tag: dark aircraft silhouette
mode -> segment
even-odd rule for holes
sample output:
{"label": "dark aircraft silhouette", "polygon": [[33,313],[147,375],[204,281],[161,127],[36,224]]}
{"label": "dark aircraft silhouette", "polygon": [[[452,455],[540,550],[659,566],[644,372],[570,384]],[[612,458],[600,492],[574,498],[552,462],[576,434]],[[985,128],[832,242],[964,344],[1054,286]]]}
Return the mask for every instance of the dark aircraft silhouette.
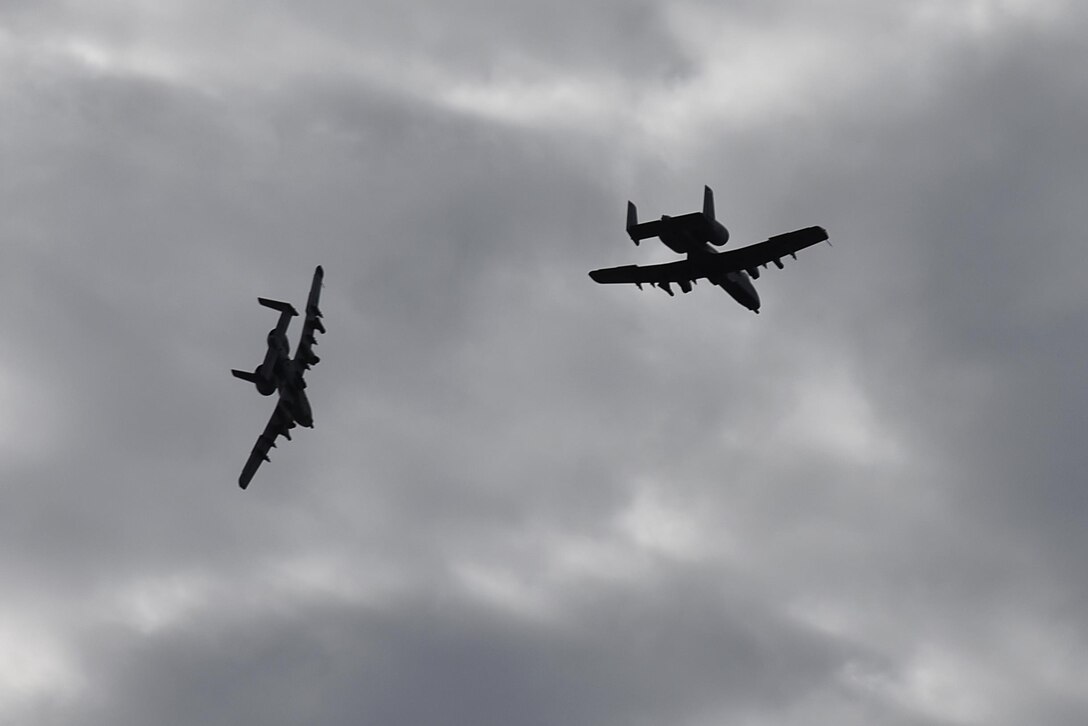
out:
{"label": "dark aircraft silhouette", "polygon": [[663,215],[659,221],[638,222],[636,206],[628,201],[626,231],[637,246],[642,239],[657,237],[674,252],[687,255],[687,259],[669,263],[646,266],[629,265],[590,271],[589,276],[599,284],[632,283],[641,288],[644,283],[658,286],[672,296],[671,283],[676,283],[684,293],[690,292],[695,281],[703,277],[721,287],[740,304],[758,314],[761,301],[750,279],[759,279],[759,268],[773,262],[780,270],[783,266],[781,258],[788,254],[796,260],[796,252],[829,238],[823,227],[814,226],[772,237],[763,242],[731,251],[719,252],[710,246],[724,246],[729,239],[729,231],[715,219],[713,193],[708,185],[705,189],[703,211],[672,217]]}
{"label": "dark aircraft silhouette", "polygon": [[269,461],[269,449],[276,446],[275,439],[281,435],[290,440],[289,430],[299,425],[314,428],[311,407],[305,392],[304,372],[321,360],[311,350],[316,344],[315,332],[325,333],[318,304],[323,278],[323,268],[316,266],[305,310],[305,320],[294,358],[291,358],[286,334],[291,318],[299,314],[289,303],[258,297],[259,304],[281,312],[278,324],[267,334],[267,351],[263,362],[251,373],[234,369],[232,373],[235,377],[254,383],[261,395],[268,396],[278,391],[279,397],[276,406],[264,431],[258,438],[239,478],[239,486],[245,490],[262,461]]}

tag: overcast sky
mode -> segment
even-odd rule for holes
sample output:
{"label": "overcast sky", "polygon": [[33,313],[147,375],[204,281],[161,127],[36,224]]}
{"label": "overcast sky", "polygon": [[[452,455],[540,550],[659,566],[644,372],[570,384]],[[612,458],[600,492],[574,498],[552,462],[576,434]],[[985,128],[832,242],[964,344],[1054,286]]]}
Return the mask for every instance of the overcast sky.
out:
{"label": "overcast sky", "polygon": [[[1080,725],[1088,721],[1088,385],[1088,249],[1085,245],[1088,94],[1088,9],[1073,0],[563,1],[398,0],[6,0],[0,13],[0,725],[259,724],[531,726]],[[705,283],[686,296],[593,284],[588,269],[672,259],[654,240],[634,248],[622,229],[628,198],[645,218],[696,211],[707,183],[737,246],[808,225],[824,225],[833,239],[762,275],[759,317]],[[236,478],[274,403],[228,373],[259,364],[275,314],[255,304],[257,295],[303,303],[315,264],[325,265],[323,362],[308,374],[316,425],[277,447],[245,493]]]}

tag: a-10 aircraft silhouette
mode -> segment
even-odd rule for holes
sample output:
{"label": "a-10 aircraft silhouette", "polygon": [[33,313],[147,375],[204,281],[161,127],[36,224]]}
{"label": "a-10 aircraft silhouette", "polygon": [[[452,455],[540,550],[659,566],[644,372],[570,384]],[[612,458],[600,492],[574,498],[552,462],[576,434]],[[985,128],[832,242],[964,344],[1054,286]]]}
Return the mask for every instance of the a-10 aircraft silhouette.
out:
{"label": "a-10 aircraft silhouette", "polygon": [[[796,257],[796,252],[829,239],[823,227],[813,226],[779,235],[748,247],[722,252],[715,250],[729,242],[729,231],[715,219],[713,191],[706,186],[702,211],[676,217],[662,216],[660,220],[639,223],[635,204],[628,202],[626,230],[636,245],[643,239],[657,237],[674,252],[687,255],[685,259],[669,263],[645,266],[631,265],[594,270],[588,274],[598,283],[652,284],[672,295],[671,283],[677,284],[684,293],[690,292],[695,281],[704,278],[721,287],[741,305],[758,314],[761,301],[750,279],[759,279],[759,269],[773,262],[781,270],[783,256]],[[295,354],[292,358],[286,334],[290,320],[299,313],[288,303],[258,297],[259,303],[281,313],[277,325],[267,335],[267,350],[264,360],[252,373],[235,369],[233,375],[254,384],[262,395],[280,394],[268,424],[256,442],[239,478],[240,488],[246,489],[263,460],[268,461],[270,451],[279,435],[291,440],[289,431],[297,426],[313,427],[312,409],[305,393],[304,372],[320,361],[312,348],[317,345],[315,333],[326,333],[318,303],[323,280],[323,268],[317,265],[308,297],[302,333]]]}
{"label": "a-10 aircraft silhouette", "polygon": [[313,429],[312,409],[305,393],[304,372],[321,360],[312,350],[316,343],[315,332],[325,333],[318,304],[323,278],[323,268],[316,266],[305,310],[305,320],[295,355],[291,357],[286,334],[291,318],[299,314],[289,303],[258,297],[259,304],[280,312],[279,322],[267,335],[267,350],[264,360],[252,373],[235,369],[231,371],[235,377],[254,383],[258,391],[266,397],[278,392],[279,397],[269,422],[255,444],[239,478],[239,486],[245,490],[261,463],[269,460],[268,454],[279,435],[291,440],[289,430],[299,425]]}
{"label": "a-10 aircraft silhouette", "polygon": [[669,263],[647,266],[629,265],[590,271],[589,276],[598,283],[633,283],[641,289],[643,284],[656,285],[672,295],[671,283],[676,283],[684,293],[690,292],[695,281],[704,278],[721,287],[739,303],[755,313],[759,313],[760,299],[750,279],[759,278],[759,269],[772,262],[781,270],[783,257],[789,255],[796,259],[796,252],[829,238],[823,227],[815,226],[786,233],[747,247],[720,253],[711,246],[724,246],[729,239],[729,231],[715,219],[713,193],[708,185],[705,189],[703,211],[672,217],[664,215],[658,220],[638,223],[636,206],[629,200],[627,212],[627,232],[637,246],[642,239],[657,237],[674,252],[687,255],[686,259]]}

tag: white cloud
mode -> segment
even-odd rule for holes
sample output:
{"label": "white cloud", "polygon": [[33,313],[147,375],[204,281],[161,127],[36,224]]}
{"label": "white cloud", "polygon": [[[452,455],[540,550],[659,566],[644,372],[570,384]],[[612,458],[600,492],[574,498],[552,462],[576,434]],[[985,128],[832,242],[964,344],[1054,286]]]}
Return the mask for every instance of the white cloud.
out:
{"label": "white cloud", "polygon": [[833,459],[869,465],[905,462],[909,448],[901,442],[889,422],[884,421],[874,406],[875,399],[869,397],[859,383],[859,378],[847,369],[822,368],[813,371],[811,376],[794,384],[795,395],[791,397],[794,402],[782,421],[780,428],[781,439],[797,445],[809,446]]}
{"label": "white cloud", "polygon": [[535,79],[512,77],[484,82],[449,79],[450,87],[441,90],[438,95],[442,102],[455,110],[502,122],[534,127],[584,129],[601,127],[619,120],[627,112],[622,107],[622,99],[610,85],[598,79],[558,76]]}
{"label": "white cloud", "polygon": [[[645,483],[635,488],[634,500],[617,516],[618,529],[636,546],[649,552],[684,561],[692,561],[706,555],[709,548],[702,530],[702,521],[695,511],[681,506],[676,501],[667,501],[658,487]],[[720,529],[717,534],[719,541],[723,535]]]}
{"label": "white cloud", "polygon": [[27,622],[21,613],[4,612],[0,620],[0,720],[4,720],[39,701],[65,701],[79,696],[87,681],[75,659],[55,633],[53,625]]}
{"label": "white cloud", "polygon": [[453,564],[452,571],[455,581],[468,595],[484,605],[518,618],[534,621],[543,621],[552,618],[554,606],[534,574],[520,569],[513,570],[506,567],[489,567],[477,562],[466,561]]}
{"label": "white cloud", "polygon": [[994,683],[975,664],[947,650],[931,646],[926,646],[919,649],[902,668],[893,671],[856,661],[849,662],[842,670],[840,675],[845,685],[871,697],[889,702],[923,716],[954,724],[975,724],[990,723],[1002,710],[1002,693],[998,683]]}
{"label": "white cloud", "polygon": [[151,635],[177,626],[210,606],[213,594],[213,581],[205,573],[176,573],[168,576],[140,578],[119,588],[108,598],[115,602],[108,609],[116,614],[127,625],[145,635]]}

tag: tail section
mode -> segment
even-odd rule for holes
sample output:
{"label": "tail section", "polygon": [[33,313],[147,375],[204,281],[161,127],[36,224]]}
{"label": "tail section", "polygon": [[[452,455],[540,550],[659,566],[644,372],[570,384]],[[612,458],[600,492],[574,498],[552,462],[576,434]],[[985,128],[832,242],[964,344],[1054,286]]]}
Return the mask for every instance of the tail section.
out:
{"label": "tail section", "polygon": [[298,313],[290,303],[259,297],[258,301],[260,305],[279,311],[281,314],[285,313],[292,317],[298,315]]}
{"label": "tail section", "polygon": [[266,358],[266,363],[270,363],[273,349],[273,334],[277,339],[274,346],[281,349],[287,345],[285,336],[292,317],[297,316],[298,312],[290,303],[258,297],[258,302],[263,306],[270,308],[279,312],[280,314],[276,327],[269,335],[269,352]]}
{"label": "tail section", "polygon": [[702,215],[706,221],[708,228],[708,237],[707,241],[712,245],[720,247],[727,244],[730,236],[728,231],[716,218],[713,190],[708,186],[704,186],[704,201]]}
{"label": "tail section", "polygon": [[236,369],[232,369],[232,375],[235,377],[255,385],[259,393],[264,396],[268,396],[275,392],[276,386],[270,377],[266,376],[264,366],[258,366],[252,373]]}
{"label": "tail section", "polygon": [[638,246],[640,239],[633,230],[638,226],[637,210],[635,204],[628,200],[627,211],[627,217],[626,228],[630,237],[636,246]]}

